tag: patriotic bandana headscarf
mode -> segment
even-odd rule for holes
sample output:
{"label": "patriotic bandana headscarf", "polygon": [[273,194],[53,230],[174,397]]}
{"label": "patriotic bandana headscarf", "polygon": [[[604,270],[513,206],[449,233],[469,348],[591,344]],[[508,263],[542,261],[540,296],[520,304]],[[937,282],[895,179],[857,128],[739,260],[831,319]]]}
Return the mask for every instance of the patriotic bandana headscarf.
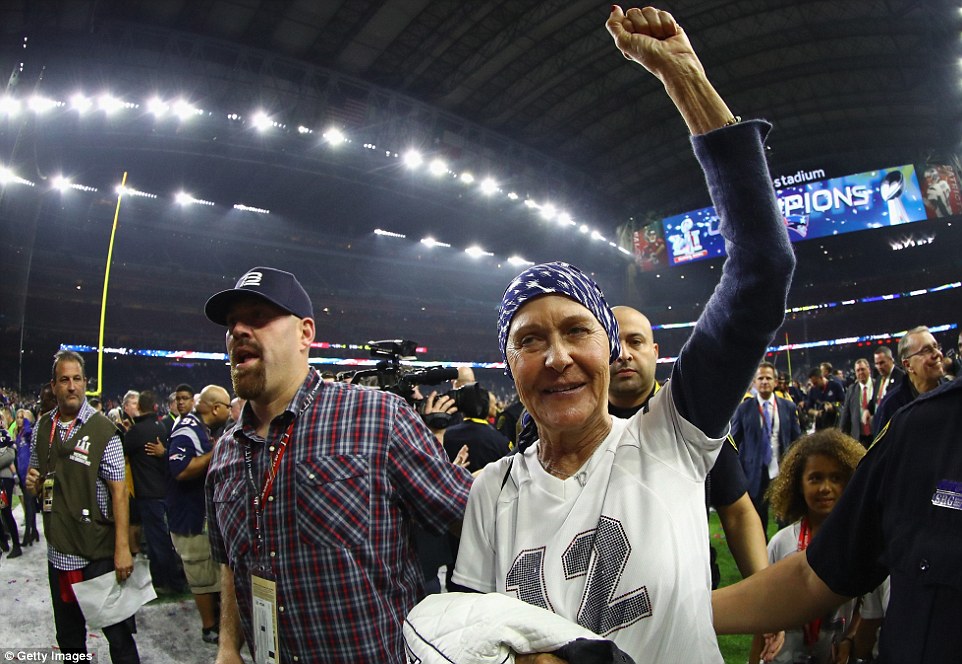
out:
{"label": "patriotic bandana headscarf", "polygon": [[609,363],[613,363],[621,354],[618,324],[606,301],[601,288],[589,277],[577,268],[564,262],[552,262],[534,266],[521,273],[510,283],[505,292],[500,306],[498,322],[499,344],[506,366],[505,372],[510,378],[511,372],[507,365],[506,347],[509,328],[515,314],[529,299],[548,294],[557,294],[566,296],[587,308],[597,319],[607,334],[610,348]]}

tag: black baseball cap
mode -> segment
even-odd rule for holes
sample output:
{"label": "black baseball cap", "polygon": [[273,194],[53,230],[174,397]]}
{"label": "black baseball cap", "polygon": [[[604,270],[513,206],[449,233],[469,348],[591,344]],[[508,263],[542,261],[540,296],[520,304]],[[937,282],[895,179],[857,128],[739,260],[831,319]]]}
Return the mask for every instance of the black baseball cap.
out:
{"label": "black baseball cap", "polygon": [[234,288],[222,291],[209,298],[205,306],[205,313],[208,319],[219,325],[226,326],[227,313],[232,305],[241,299],[253,296],[263,299],[300,318],[313,318],[313,307],[309,296],[293,274],[288,272],[268,267],[253,267],[237,280]]}

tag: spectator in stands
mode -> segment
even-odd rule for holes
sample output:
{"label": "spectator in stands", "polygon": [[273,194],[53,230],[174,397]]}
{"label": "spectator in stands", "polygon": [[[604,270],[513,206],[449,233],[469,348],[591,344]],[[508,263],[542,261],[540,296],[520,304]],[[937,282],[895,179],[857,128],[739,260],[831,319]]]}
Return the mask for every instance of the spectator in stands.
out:
{"label": "spectator in stands", "polygon": [[[27,481],[28,491],[35,495],[43,492],[43,504],[51,509],[42,513],[48,549],[48,577],[59,648],[63,654],[86,654],[86,619],[73,593],[72,584],[113,572],[119,584],[125,582],[133,572],[133,564],[128,537],[128,500],[120,432],[114,424],[91,408],[85,398],[86,381],[83,356],[71,351],[59,351],[54,358],[51,385],[57,404],[55,409],[44,414],[38,421]],[[110,645],[111,662],[137,664],[140,660],[133,634],[137,630],[133,616],[102,629]],[[88,515],[88,522],[82,522],[76,515]]]}
{"label": "spectator in stands", "polygon": [[840,409],[845,397],[844,386],[833,377],[824,373],[824,362],[822,368],[813,368],[809,373],[810,387],[805,404],[809,416],[814,423],[815,431],[835,426],[838,421]]}
{"label": "spectator in stands", "polygon": [[168,454],[170,472],[173,480],[168,491],[169,525],[175,549],[183,562],[185,574],[201,618],[202,640],[208,643],[218,643],[218,595],[221,589],[219,567],[212,558],[206,530],[206,511],[204,497],[204,485],[214,445],[210,430],[220,428],[228,419],[230,411],[229,394],[223,387],[210,385],[202,389],[196,410],[180,418],[171,435]]}
{"label": "spectator in stands", "polygon": [[873,431],[876,436],[887,423],[896,411],[919,396],[938,387],[944,378],[944,366],[942,362],[943,357],[940,346],[926,326],[918,326],[906,332],[900,340],[898,346],[899,356],[904,372],[897,384],[890,388],[877,406],[873,421]]}
{"label": "spectator in stands", "polygon": [[[204,311],[212,322],[224,326],[235,394],[249,400],[235,429],[215,444],[206,484],[208,523],[213,558],[222,564],[222,611],[218,658],[219,662],[240,662],[240,646],[245,640],[258,662],[274,651],[277,661],[398,662],[404,659],[401,623],[421,594],[423,575],[409,536],[414,523],[438,534],[461,520],[471,481],[469,472],[452,464],[420,417],[398,395],[339,383],[325,383],[307,361],[315,330],[311,300],[293,274],[272,268],[256,267],[243,274],[234,287],[210,297]],[[260,607],[254,612],[254,592]]]}
{"label": "spectator in stands", "polygon": [[958,445],[962,422],[962,381],[953,381],[918,397],[895,414],[862,460],[842,496],[804,553],[786,558],[749,579],[716,591],[713,596],[714,625],[719,634],[767,631],[805,623],[831,612],[846,600],[873,591],[891,574],[891,593],[880,638],[878,664],[917,664],[958,661],[962,646],[962,587],[958,582],[962,549],[962,489],[962,445]]}
{"label": "spectator in stands", "polygon": [[[722,447],[706,482],[706,508],[714,505],[726,535],[727,543],[743,576],[747,576],[766,566],[765,537],[760,520],[747,490],[747,481],[738,460],[738,454],[733,444],[727,443]],[[611,366],[608,400],[608,410],[611,415],[627,419],[647,406],[650,400],[661,387],[655,378],[658,349],[649,319],[636,309],[624,306],[615,306],[612,311],[618,323],[622,354]],[[720,577],[715,550],[711,546],[710,559],[712,574],[712,588],[717,587]]]}
{"label": "spectator in stands", "polygon": [[648,410],[625,420],[608,415],[609,366],[621,356],[618,326],[597,284],[573,266],[555,262],[529,267],[507,286],[499,312],[499,347],[521,398],[538,429],[538,440],[519,453],[485,468],[472,487],[454,580],[477,591],[502,593],[551,610],[609,639],[637,661],[720,661],[710,621],[707,534],[703,495],[691,488],[704,482],[729,429],[728,422],[763,352],[782,322],[794,259],[763,156],[764,123],[739,123],[709,83],[685,33],[668,13],[651,8],[623,10],[614,5],[607,24],[619,50],[658,77],[690,128],[696,153],[704,167],[729,252],[720,281],[673,368],[672,380],[650,400]]}
{"label": "spectator in stands", "polygon": [[763,361],[757,367],[753,384],[757,393],[754,398],[746,399],[738,406],[732,419],[731,436],[738,449],[738,458],[748,483],[748,493],[761,521],[763,531],[767,540],[768,524],[768,502],[766,492],[769,485],[779,474],[780,461],[792,444],[802,434],[793,402],[774,396],[775,370],[771,363]]}
{"label": "spectator in stands", "polygon": [[840,429],[849,436],[858,440],[867,448],[872,443],[872,416],[875,411],[875,403],[874,387],[871,380],[871,373],[869,361],[865,359],[858,359],[855,363],[856,380],[847,390],[840,421]]}
{"label": "spectator in stands", "polygon": [[886,346],[880,346],[874,352],[874,364],[879,375],[876,385],[875,393],[876,405],[881,403],[889,389],[895,386],[904,373],[899,367],[895,365],[891,349]]}
{"label": "spectator in stands", "polygon": [[[805,551],[840,498],[865,450],[857,441],[835,429],[826,429],[799,439],[788,452],[783,460],[781,472],[773,481],[766,496],[779,520],[791,524],[774,535],[768,547],[769,562],[773,564],[797,551]],[[804,662],[811,664],[835,664],[833,649],[840,641],[852,619],[855,602],[851,599],[833,613],[807,624],[801,629],[791,629],[786,632],[783,646],[772,661],[781,664]],[[750,663],[759,661],[762,646],[760,637],[756,637],[749,659]]]}
{"label": "spectator in stands", "polygon": [[139,392],[137,410],[138,414],[123,439],[123,447],[130,465],[134,490],[134,500],[146,542],[151,574],[155,588],[159,594],[181,593],[186,590],[168,529],[166,501],[170,478],[166,457],[150,454],[147,445],[165,446],[167,442],[167,431],[157,418],[155,393],[150,389]]}

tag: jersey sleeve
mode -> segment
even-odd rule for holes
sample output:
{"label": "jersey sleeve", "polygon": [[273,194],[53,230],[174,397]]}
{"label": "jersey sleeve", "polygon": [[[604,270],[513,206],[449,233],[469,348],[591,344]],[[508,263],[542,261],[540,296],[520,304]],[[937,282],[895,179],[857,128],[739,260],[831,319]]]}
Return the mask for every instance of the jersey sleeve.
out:
{"label": "jersey sleeve", "polygon": [[709,498],[711,505],[717,508],[731,505],[747,492],[747,481],[734,446],[730,441],[726,440],[722,445],[714,465],[711,470],[710,494]]}
{"label": "jersey sleeve", "polygon": [[695,153],[705,173],[710,194],[718,214],[727,256],[720,280],[674,365],[671,381],[676,387],[674,398],[683,417],[711,436],[724,435],[728,421],[744,394],[759,361],[782,323],[795,259],[773,188],[765,157],[763,140],[771,126],[761,121],[750,121],[691,137]]}
{"label": "jersey sleeve", "polygon": [[672,380],[652,397],[647,410],[643,410],[628,420],[628,427],[636,438],[642,454],[652,456],[667,464],[692,481],[703,482],[716,459],[719,449],[728,435],[727,425],[719,438],[709,437],[701,430],[682,416],[677,407],[673,396],[676,386]]}
{"label": "jersey sleeve", "polygon": [[488,465],[472,485],[462,528],[460,543],[453,579],[455,583],[482,592],[496,592],[496,554],[492,535],[496,520],[497,504],[503,481],[516,460],[516,454]]}
{"label": "jersey sleeve", "polygon": [[197,432],[191,427],[181,426],[174,431],[168,442],[168,460],[170,477],[175,480],[187,467],[192,459],[205,453]]}

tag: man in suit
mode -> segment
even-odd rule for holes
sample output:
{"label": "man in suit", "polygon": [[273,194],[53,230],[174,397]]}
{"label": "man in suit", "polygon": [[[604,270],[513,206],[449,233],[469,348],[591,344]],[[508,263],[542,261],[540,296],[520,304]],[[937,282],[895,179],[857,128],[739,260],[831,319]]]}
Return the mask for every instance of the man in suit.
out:
{"label": "man in suit", "polygon": [[873,440],[872,431],[872,419],[875,409],[874,387],[871,380],[871,372],[868,360],[860,359],[855,362],[856,381],[847,389],[841,415],[840,428],[844,433],[861,442],[867,448]]}
{"label": "man in suit", "polygon": [[895,386],[904,373],[895,363],[892,351],[886,346],[880,346],[874,350],[874,363],[879,375],[878,379],[875,383],[875,403],[879,404],[889,389]]}
{"label": "man in suit", "polygon": [[748,492],[758,513],[767,537],[768,515],[768,503],[764,496],[769,483],[778,473],[778,463],[792,442],[802,434],[793,402],[774,396],[775,378],[775,367],[770,362],[761,362],[757,368],[754,383],[757,397],[745,399],[736,410],[731,423],[731,435],[739,449],[739,459],[748,481]]}

